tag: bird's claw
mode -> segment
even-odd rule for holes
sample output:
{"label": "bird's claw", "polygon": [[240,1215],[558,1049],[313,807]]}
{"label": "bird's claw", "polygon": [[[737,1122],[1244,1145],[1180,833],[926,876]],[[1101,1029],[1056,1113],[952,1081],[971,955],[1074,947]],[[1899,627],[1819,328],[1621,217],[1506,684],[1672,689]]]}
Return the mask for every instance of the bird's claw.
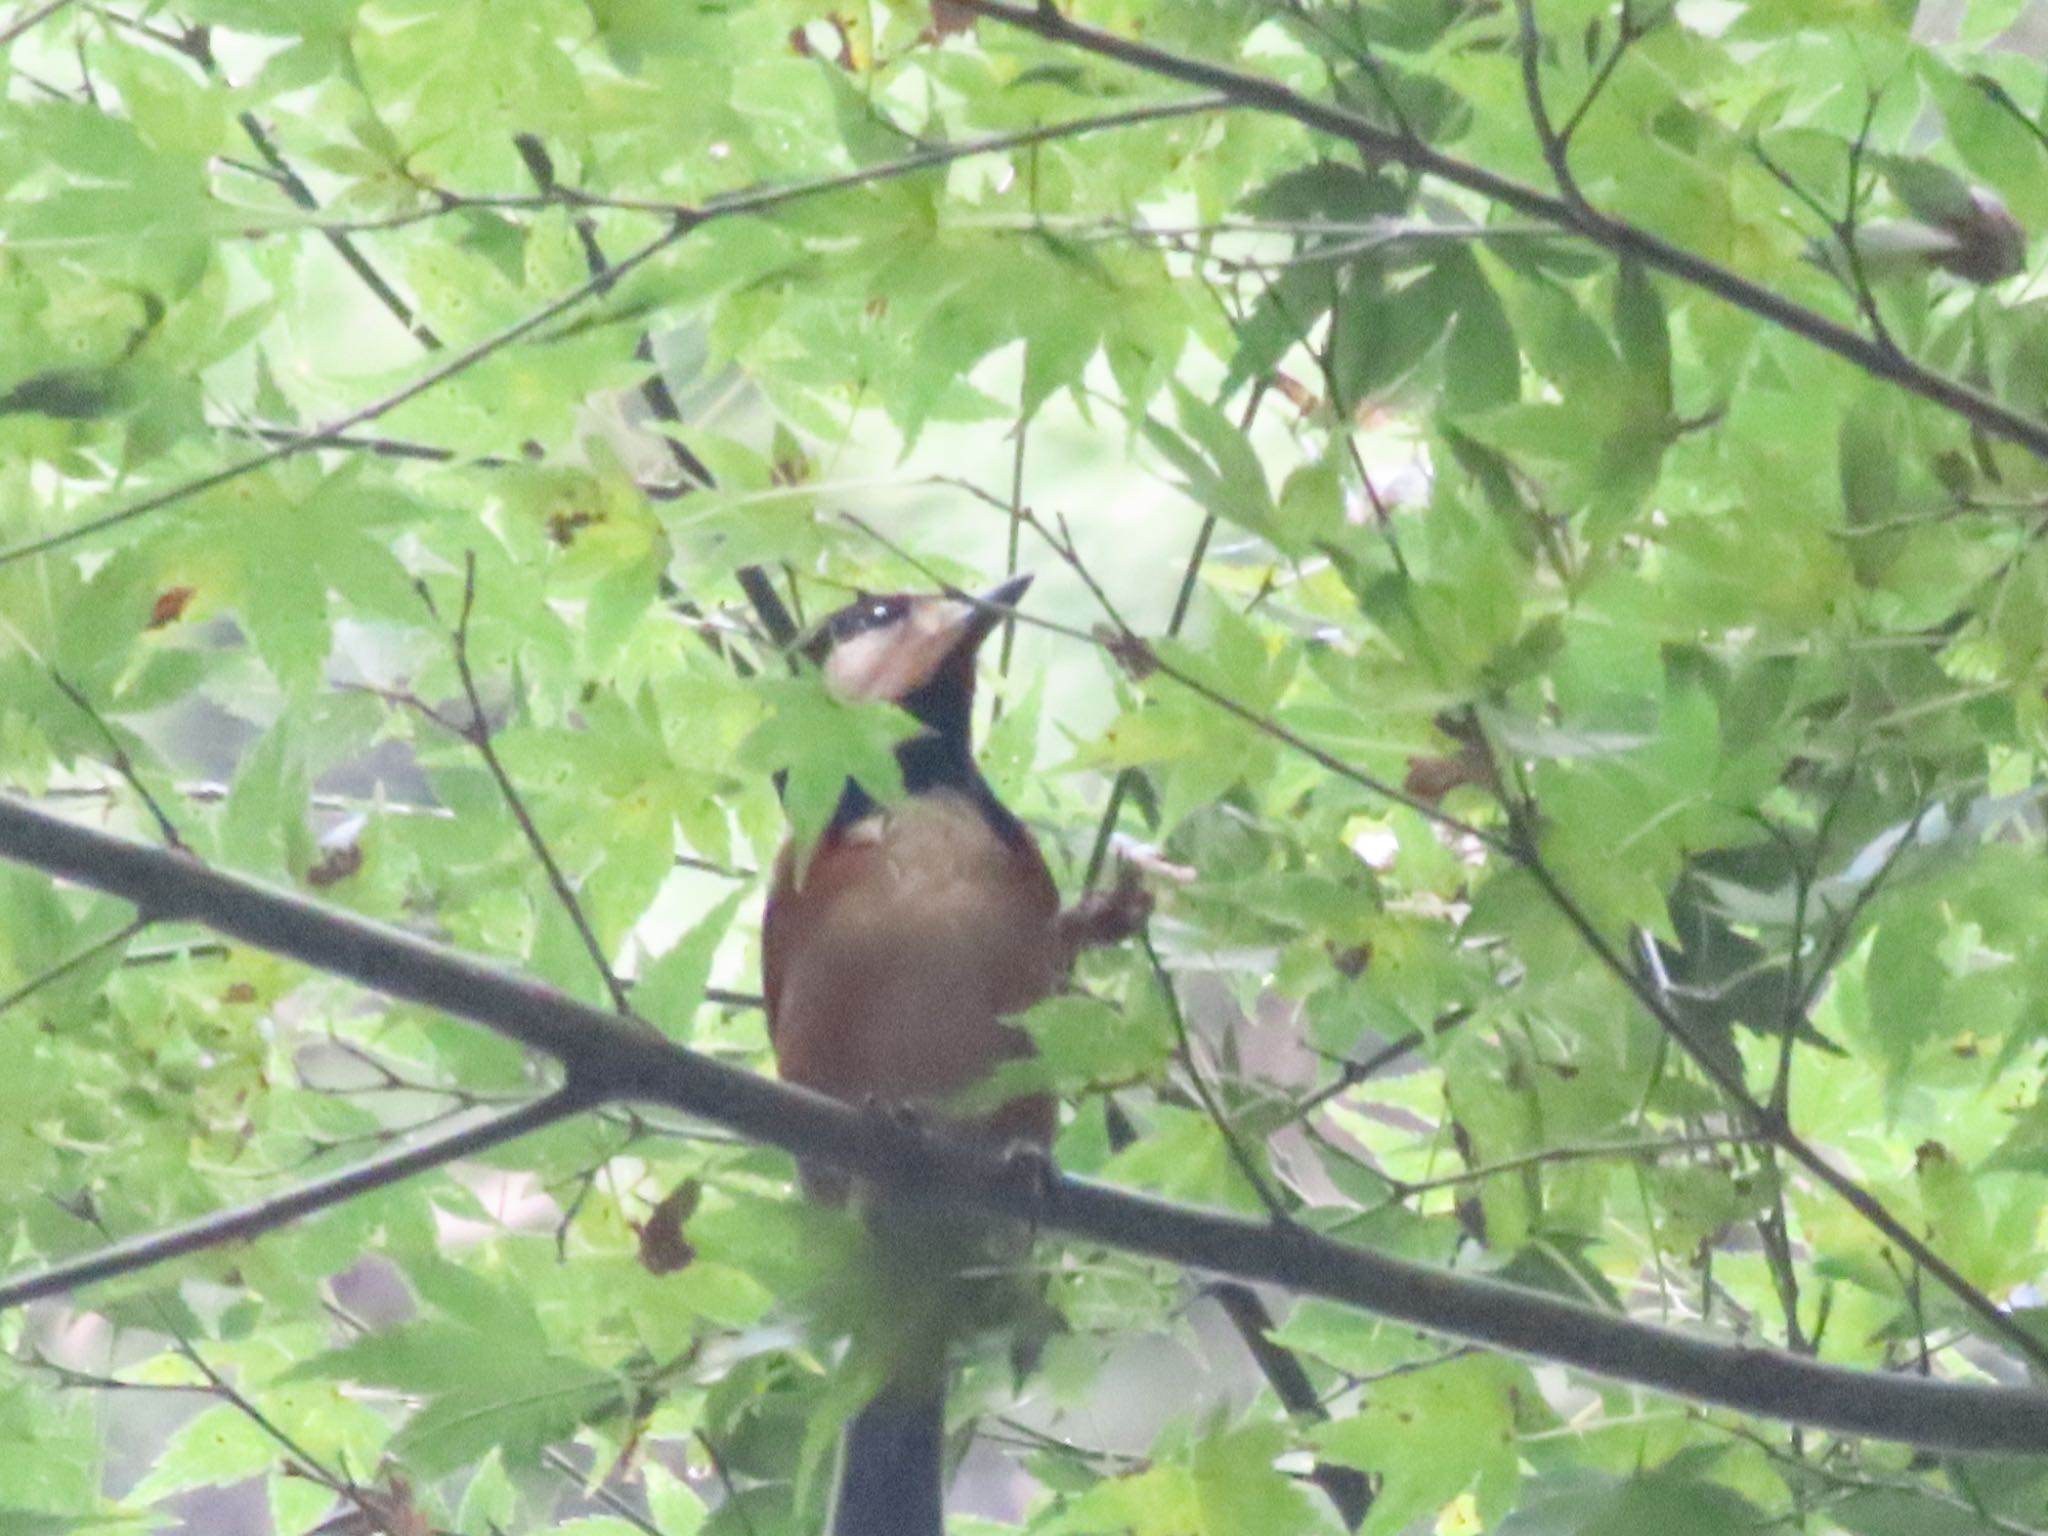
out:
{"label": "bird's claw", "polygon": [[930,1127],[924,1108],[912,1102],[887,1098],[875,1093],[867,1093],[860,1101],[861,1112],[890,1132],[907,1138],[922,1139]]}
{"label": "bird's claw", "polygon": [[1018,1140],[1005,1147],[1001,1156],[1002,1172],[1005,1184],[1019,1192],[1027,1208],[1026,1221],[1031,1236],[1035,1239],[1042,1215],[1051,1202],[1060,1175],[1048,1149],[1037,1142]]}
{"label": "bird's claw", "polygon": [[1116,882],[1106,890],[1090,890],[1057,918],[1061,935],[1069,955],[1077,955],[1084,949],[1113,946],[1143,931],[1153,911],[1154,898],[1143,883],[1140,865],[1130,860],[1119,860]]}

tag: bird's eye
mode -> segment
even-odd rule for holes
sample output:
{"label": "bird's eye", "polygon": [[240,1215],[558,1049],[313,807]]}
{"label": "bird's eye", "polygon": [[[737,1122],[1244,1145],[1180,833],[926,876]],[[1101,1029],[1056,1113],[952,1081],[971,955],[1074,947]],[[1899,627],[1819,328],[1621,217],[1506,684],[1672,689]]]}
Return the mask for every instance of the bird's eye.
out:
{"label": "bird's eye", "polygon": [[889,625],[901,619],[907,611],[908,605],[902,597],[859,594],[854,601],[827,620],[827,631],[837,639],[842,640]]}

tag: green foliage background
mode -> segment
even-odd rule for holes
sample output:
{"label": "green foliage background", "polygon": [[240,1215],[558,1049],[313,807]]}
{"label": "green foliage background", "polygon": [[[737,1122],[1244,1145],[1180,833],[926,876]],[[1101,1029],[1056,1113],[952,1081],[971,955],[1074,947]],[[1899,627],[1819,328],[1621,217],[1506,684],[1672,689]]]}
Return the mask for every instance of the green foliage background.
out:
{"label": "green foliage background", "polygon": [[[2040,804],[2048,674],[2048,472],[2037,458],[1718,299],[1266,114],[1139,111],[1191,91],[990,20],[899,6],[593,0],[196,0],[60,7],[9,37],[0,155],[0,783],[152,839],[146,788],[194,855],[447,940],[603,1004],[605,984],[487,759],[468,736],[467,659],[505,772],[637,1010],[695,1049],[762,1064],[753,979],[759,879],[785,827],[771,773],[810,821],[896,730],[785,677],[737,578],[757,563],[808,618],[847,593],[1040,570],[1027,625],[992,649],[988,771],[1078,893],[1114,783],[1122,828],[1192,875],[1162,886],[1155,949],[1107,953],[1031,1021],[1070,1110],[1056,1153],[1067,1170],[1258,1215],[1247,1163],[1301,1222],[1381,1249],[1864,1368],[2023,1381],[2020,1352],[1764,1135],[1622,984],[1634,973],[1731,1077],[1993,1300],[2036,1331],[2048,1128],[2040,1087],[2048,966]],[[223,1250],[0,1320],[0,1532],[144,1527],[196,1510],[190,1491],[259,1481],[280,1534],[374,1505],[392,1530],[806,1530],[837,1414],[816,1272],[846,1234],[793,1199],[786,1157],[658,1119],[607,1112]],[[1187,1278],[1123,1256],[1043,1244],[1037,1257],[1066,1321],[1021,1400],[992,1354],[957,1401],[1031,1476],[1002,1496],[1038,1532],[1334,1530],[1311,1461],[1372,1474],[1367,1532],[2024,1532],[2048,1526],[2048,1466],[1836,1440],[1450,1346],[1325,1304],[1275,1305],[1327,1414],[1286,1414]],[[2048,408],[2048,315],[2025,272],[1981,287],[1925,261],[1849,263],[1831,240],[1942,220],[1942,199],[1988,189],[2028,231],[2048,224],[2048,80],[2031,57],[1983,49],[2022,8],[1989,0],[1920,17],[1910,0],[1540,0],[1540,82],[1594,204],[2034,415]],[[19,1270],[281,1189],[405,1135],[536,1094],[545,1074],[513,1046],[7,866],[1,873],[0,1011],[0,1247]],[[1471,0],[1110,0],[1083,19],[1178,54],[1236,63],[1492,171],[1548,186],[1512,8]],[[640,1235],[681,1186],[692,1262],[658,1275]],[[1115,1366],[1149,1338],[1181,1371],[1150,1388]],[[1414,1033],[1417,1053],[1361,1081],[1355,1065]]]}

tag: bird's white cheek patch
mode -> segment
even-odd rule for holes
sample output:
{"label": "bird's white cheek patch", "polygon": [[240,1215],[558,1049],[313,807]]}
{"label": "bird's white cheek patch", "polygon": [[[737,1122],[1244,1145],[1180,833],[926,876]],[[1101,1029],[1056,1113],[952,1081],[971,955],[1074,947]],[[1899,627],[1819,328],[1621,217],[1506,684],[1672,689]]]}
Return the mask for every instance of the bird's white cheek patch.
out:
{"label": "bird's white cheek patch", "polygon": [[826,662],[824,676],[827,686],[835,695],[848,700],[863,700],[889,697],[884,684],[891,669],[892,653],[895,647],[897,625],[887,629],[863,633],[836,643]]}
{"label": "bird's white cheek patch", "polygon": [[836,644],[826,661],[824,675],[827,686],[839,697],[849,700],[900,700],[927,682],[950,651],[972,609],[971,605],[951,601],[922,604],[899,622],[853,636]]}

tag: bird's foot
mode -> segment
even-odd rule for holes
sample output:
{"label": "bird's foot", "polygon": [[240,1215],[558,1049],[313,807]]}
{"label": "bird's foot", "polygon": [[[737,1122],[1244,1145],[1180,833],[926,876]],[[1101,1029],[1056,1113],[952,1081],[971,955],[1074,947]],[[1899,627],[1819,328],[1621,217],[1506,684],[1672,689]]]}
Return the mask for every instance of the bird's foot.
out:
{"label": "bird's foot", "polygon": [[1051,1204],[1060,1176],[1048,1149],[1037,1141],[1017,1140],[1008,1144],[1002,1151],[1001,1160],[1004,1183],[1020,1195],[1025,1208],[1025,1219],[1030,1239],[1035,1240],[1044,1212]]}
{"label": "bird's foot", "polygon": [[1155,899],[1142,880],[1142,865],[1137,861],[1119,858],[1115,883],[1107,889],[1087,891],[1074,905],[1061,912],[1057,920],[1061,942],[1071,957],[1088,948],[1107,947],[1120,943],[1143,931],[1152,913]]}
{"label": "bird's foot", "polygon": [[923,1106],[909,1101],[890,1099],[874,1093],[867,1093],[860,1101],[861,1112],[886,1132],[906,1140],[922,1141],[930,1130],[930,1120]]}

